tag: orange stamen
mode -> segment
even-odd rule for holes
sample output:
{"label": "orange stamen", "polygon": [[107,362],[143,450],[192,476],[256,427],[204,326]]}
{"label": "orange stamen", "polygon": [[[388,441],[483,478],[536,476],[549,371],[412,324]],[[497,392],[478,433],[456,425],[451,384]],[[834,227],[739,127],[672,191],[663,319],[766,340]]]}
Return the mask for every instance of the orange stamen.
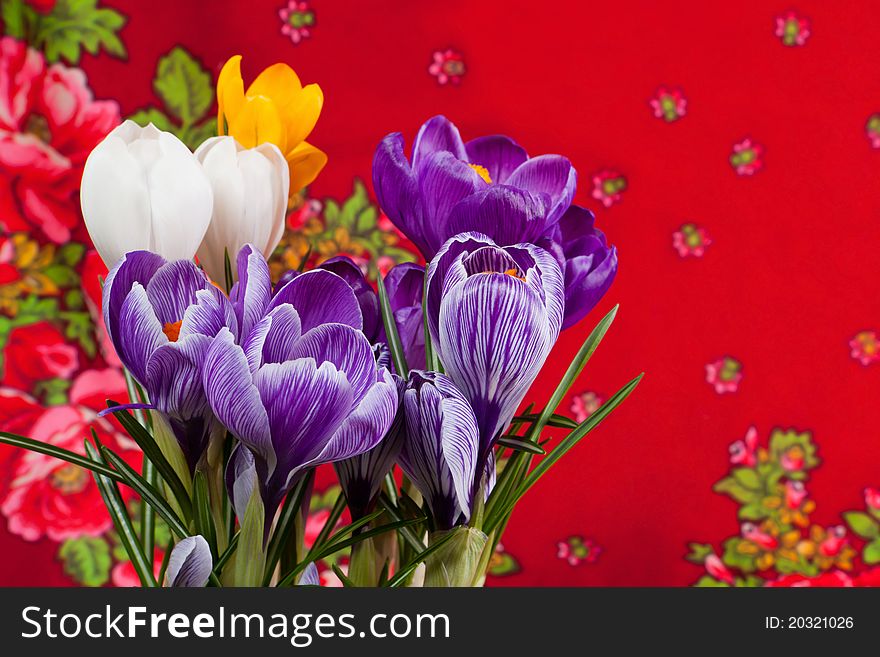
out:
{"label": "orange stamen", "polygon": [[172,323],[168,323],[164,324],[163,328],[163,332],[166,336],[170,342],[175,342],[178,340],[180,331],[181,330],[182,320]]}

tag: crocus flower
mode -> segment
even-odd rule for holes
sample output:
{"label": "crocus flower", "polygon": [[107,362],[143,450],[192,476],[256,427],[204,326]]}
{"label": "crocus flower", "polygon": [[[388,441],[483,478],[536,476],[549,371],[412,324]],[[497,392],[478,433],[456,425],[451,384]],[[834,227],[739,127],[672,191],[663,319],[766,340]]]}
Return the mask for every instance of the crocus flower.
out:
{"label": "crocus flower", "polygon": [[167,573],[167,587],[205,587],[208,581],[212,570],[212,558],[207,541],[200,534],[182,539],[173,549],[169,558]]}
{"label": "crocus flower", "polygon": [[255,244],[267,259],[279,242],[284,232],[288,198],[289,180],[288,166],[281,152],[274,144],[264,143],[246,150],[233,137],[226,136],[207,139],[195,153],[210,181],[213,192],[213,212],[209,227],[197,252],[200,264],[214,281],[224,282],[226,253],[233,258],[246,243]]}
{"label": "crocus flower", "polygon": [[425,268],[414,263],[402,263],[393,267],[384,278],[385,286],[408,367],[412,369],[424,369],[426,365],[425,344],[425,335],[422,300],[424,291]]}
{"label": "crocus flower", "polygon": [[189,260],[167,262],[154,252],[138,251],[126,254],[108,275],[103,288],[103,315],[108,334],[121,361],[145,390],[153,407],[166,417],[190,467],[193,472],[216,426],[216,420],[208,405],[201,382],[202,362],[208,345],[221,328],[238,332],[238,323],[232,307],[222,292],[210,283],[201,270]]}
{"label": "crocus flower", "polygon": [[476,233],[464,233],[448,241],[430,263],[427,276],[427,314],[431,337],[447,374],[461,390],[474,410],[480,431],[480,459],[485,462],[498,435],[507,426],[554,344],[562,326],[564,298],[563,274],[557,261],[548,251],[529,243],[500,248],[487,236]]}
{"label": "crocus flower", "polygon": [[[393,133],[384,138],[377,148],[373,164],[373,181],[380,205],[391,220],[420,250],[430,260],[445,241],[463,230],[481,230],[475,226],[452,226],[449,222],[457,204],[474,194],[496,186],[525,193],[514,200],[501,196],[501,207],[523,198],[537,208],[545,225],[550,227],[559,220],[572,201],[576,185],[576,173],[568,159],[558,155],[546,155],[529,158],[525,150],[510,138],[500,135],[486,136],[463,142],[456,126],[442,116],[435,116],[422,126],[413,145],[411,162],[405,157],[403,138],[400,133]],[[528,240],[518,235],[510,242],[498,238],[499,243],[513,243]]]}
{"label": "crocus flower", "polygon": [[222,329],[207,350],[202,375],[208,400],[217,417],[251,453],[266,513],[269,519],[298,476],[311,467],[344,459],[372,449],[385,434],[397,409],[397,389],[388,370],[377,366],[370,343],[360,330],[361,317],[357,301],[350,287],[337,275],[325,270],[314,270],[295,277],[272,297],[267,265],[258,251],[248,246],[239,255],[239,281],[231,293],[232,303],[243,327],[239,345],[230,329]]}
{"label": "crocus flower", "polygon": [[107,267],[111,268],[127,252],[139,250],[151,251],[169,260],[184,260],[193,258],[206,233],[212,215],[213,197],[210,183],[200,164],[186,146],[172,134],[161,131],[151,124],[142,128],[129,119],[113,130],[90,154],[85,164],[80,194],[84,220],[94,245]]}
{"label": "crocus flower", "polygon": [[[420,369],[425,367],[425,350],[422,299],[424,283],[424,267],[411,263],[402,263],[392,268],[384,278],[384,282],[408,367]],[[356,295],[363,319],[363,331],[372,344],[379,345],[388,342],[379,306],[378,294],[356,263],[346,256],[336,256],[323,262],[318,268],[332,271],[345,280]],[[300,274],[294,270],[284,273],[278,282],[278,289]]]}
{"label": "crocus flower", "polygon": [[[363,517],[372,511],[380,489],[387,475],[391,470],[399,455],[405,435],[402,430],[403,416],[402,409],[398,408],[394,421],[378,444],[366,452],[335,463],[335,468],[339,482],[346,499],[353,520]],[[392,374],[397,389],[398,395],[402,395],[405,387],[405,380]],[[373,431],[372,427],[364,429],[369,432]],[[376,417],[372,420],[384,419]]]}
{"label": "crocus flower", "polygon": [[609,246],[603,233],[594,227],[595,218],[592,212],[576,205],[571,205],[558,223],[550,230],[547,237],[539,240],[539,244],[555,255],[564,272],[565,302],[563,329],[570,327],[579,321],[595,306],[608,290],[616,275],[618,264],[617,252],[615,246]]}
{"label": "crocus flower", "polygon": [[422,494],[430,510],[437,529],[443,530],[466,523],[470,518],[475,491],[480,447],[480,437],[475,416],[466,398],[449,377],[435,372],[412,370],[402,396],[403,425],[404,439],[398,461],[402,469]]}
{"label": "crocus flower", "polygon": [[267,142],[275,144],[287,160],[290,172],[289,192],[291,197],[314,180],[326,163],[327,156],[305,140],[314,128],[323,106],[323,92],[317,84],[302,85],[296,73],[287,64],[277,63],[263,70],[245,92],[241,72],[241,56],[235,55],[228,60],[221,71],[217,85],[218,119],[218,135],[230,134],[247,149]]}

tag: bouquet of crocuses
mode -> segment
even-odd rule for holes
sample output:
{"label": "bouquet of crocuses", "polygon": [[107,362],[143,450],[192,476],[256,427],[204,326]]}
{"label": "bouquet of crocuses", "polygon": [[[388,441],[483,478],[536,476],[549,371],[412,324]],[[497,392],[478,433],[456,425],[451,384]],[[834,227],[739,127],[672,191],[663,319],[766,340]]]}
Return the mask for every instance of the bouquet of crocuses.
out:
{"label": "bouquet of crocuses", "polygon": [[[407,159],[401,134],[387,135],[375,150],[373,185],[383,212],[423,254],[428,266],[398,264],[373,287],[355,261],[334,257],[307,271],[289,271],[273,282],[267,260],[281,239],[288,209],[326,163],[326,155],[306,141],[320,114],[324,96],[317,84],[303,86],[289,66],[274,64],[244,90],[238,56],[224,66],[218,82],[218,134],[192,152],[170,133],[127,121],[109,134],[87,160],[80,196],[86,225],[110,272],[103,281],[103,324],[128,377],[130,400],[108,400],[108,410],[143,451],[143,467],[138,471],[91,434],[80,454],[7,433],[1,441],[59,457],[92,471],[123,544],[144,586],[286,586],[318,583],[315,562],[350,549],[349,572],[336,571],[346,586],[478,586],[519,498],[634,390],[638,376],[579,424],[555,411],[613,321],[616,307],[592,331],[545,403],[518,410],[562,330],[573,326],[597,304],[616,275],[617,257],[587,210],[572,204],[577,176],[568,159],[554,154],[529,158],[524,149],[503,135],[463,141],[453,123],[438,115],[422,125]],[[314,544],[304,546],[304,531],[316,467],[332,463],[343,491]],[[152,562],[157,516],[173,535],[162,564]],[[132,522],[119,487],[130,487],[141,499],[141,521]],[[549,427],[567,430],[563,438],[546,438]],[[347,506],[351,522],[340,522]]]}

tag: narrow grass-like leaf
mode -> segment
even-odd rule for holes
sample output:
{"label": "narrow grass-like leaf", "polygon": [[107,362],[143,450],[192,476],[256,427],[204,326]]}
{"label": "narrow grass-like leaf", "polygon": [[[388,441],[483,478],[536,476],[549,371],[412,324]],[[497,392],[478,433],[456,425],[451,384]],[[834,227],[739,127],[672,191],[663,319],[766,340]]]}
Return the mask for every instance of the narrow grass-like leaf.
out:
{"label": "narrow grass-like leaf", "polygon": [[328,544],[326,548],[320,551],[316,556],[316,560],[323,559],[330,555],[355,545],[366,539],[371,538],[415,524],[423,522],[426,518],[422,517],[388,523],[372,529],[362,532],[343,541]]}
{"label": "narrow grass-like leaf", "polygon": [[532,428],[535,435],[540,433],[546,425],[567,392],[580,374],[602,340],[615,318],[618,311],[619,305],[615,305],[597,325],[589,335],[575,356]]}
{"label": "narrow grass-like leaf", "polygon": [[175,544],[173,537],[168,543],[165,550],[157,579],[158,586],[164,586],[165,577],[170,560],[170,556]]}
{"label": "narrow grass-like leaf", "polygon": [[[412,531],[408,526],[402,526],[399,530],[400,535],[403,539],[416,553],[420,552],[426,548],[423,542]],[[399,522],[404,519],[398,509],[384,493],[379,496],[379,503],[392,519]]]}
{"label": "narrow grass-like leaf", "polygon": [[[192,507],[189,496],[183,483],[161,451],[152,437],[137,420],[126,411],[113,414],[129,435],[138,445],[144,453],[145,458],[151,460],[156,467],[158,473],[169,487],[184,514],[185,519],[190,519],[192,512]],[[116,401],[107,400],[108,407],[114,407],[119,405]]]}
{"label": "narrow grass-like leaf", "polygon": [[343,494],[340,492],[323,527],[313,544],[313,549],[320,546],[327,541],[327,538],[335,527],[345,508],[346,502]]}
{"label": "narrow grass-like leaf", "polygon": [[511,512],[515,504],[554,464],[605,419],[633,390],[637,386],[644,374],[640,374],[625,385],[607,401],[550,451],[526,477],[517,489],[507,496],[502,505],[485,524],[484,531],[488,533],[497,528],[498,524]]}
{"label": "narrow grass-like leaf", "polygon": [[204,472],[197,470],[194,477],[193,484],[193,517],[196,533],[202,535],[208,544],[212,555],[212,559],[215,563],[219,557],[217,549],[217,533],[210,506],[210,500],[207,481]]}
{"label": "narrow grass-like leaf", "polygon": [[[157,583],[153,576],[152,567],[143,553],[125,506],[115,483],[106,477],[95,473],[95,479],[106,507],[112,519],[120,540],[141,582],[143,587],[158,587]],[[86,439],[85,446],[88,457],[97,463],[101,461],[98,449]],[[101,445],[93,429],[92,435],[97,445]]]}
{"label": "narrow grass-like leaf", "polygon": [[334,563],[331,567],[333,571],[340,580],[344,588],[352,588],[356,587],[356,586],[341,569],[338,565]]}
{"label": "narrow grass-like leaf", "polygon": [[265,563],[265,552],[263,547],[265,510],[257,487],[251,494],[241,525],[239,544],[237,551],[237,558],[235,563],[234,582],[236,586],[256,587],[261,585]]}
{"label": "narrow grass-like leaf", "polygon": [[143,505],[148,505],[158,513],[174,533],[181,539],[188,537],[189,533],[181,520],[168,504],[157,489],[142,477],[118,455],[105,446],[101,446],[101,455],[117,470],[123,479],[123,482],[133,489],[140,496]]}
{"label": "narrow grass-like leaf", "polygon": [[425,283],[423,288],[422,305],[423,323],[424,339],[426,351],[426,366],[428,370],[438,372],[443,372],[442,364],[440,363],[439,356],[434,348],[429,327],[429,318],[427,310],[428,287],[427,274],[427,269],[425,272]]}
{"label": "narrow grass-like leaf", "polygon": [[267,551],[266,570],[264,576],[263,585],[268,586],[277,564],[292,532],[297,515],[300,513],[306,491],[309,489],[310,483],[314,476],[314,470],[311,470],[303,477],[292,491],[286,497],[280,513]]}
{"label": "narrow grass-like leaf", "polygon": [[216,562],[212,571],[217,577],[221,574],[223,569],[236,550],[240,534],[240,531],[234,534],[230,540],[228,546],[224,552]]}
{"label": "narrow grass-like leaf", "polygon": [[386,333],[387,345],[391,354],[392,360],[399,376],[406,378],[409,372],[393,313],[384,283],[382,277],[378,275],[377,280],[381,314]]}
{"label": "narrow grass-like leaf", "polygon": [[84,468],[119,482],[123,481],[121,477],[117,472],[101,463],[95,462],[74,452],[40,441],[10,433],[0,431],[0,443],[1,443],[54,457],[67,462]]}
{"label": "narrow grass-like leaf", "polygon": [[228,297],[234,283],[234,277],[228,248],[224,248],[224,271],[226,291]]}
{"label": "narrow grass-like leaf", "polygon": [[543,455],[547,452],[537,444],[533,442],[525,440],[519,437],[507,434],[509,435],[503,435],[498,439],[497,444],[511,449],[515,451],[525,452],[538,455]]}
{"label": "narrow grass-like leaf", "polygon": [[[551,427],[573,429],[577,427],[578,423],[574,420],[563,415],[554,413],[548,418],[546,425]],[[518,415],[513,418],[513,422],[534,423],[539,419],[540,414],[535,413]]]}
{"label": "narrow grass-like leaf", "polygon": [[455,532],[449,532],[420,553],[406,566],[401,569],[387,584],[388,587],[393,588],[401,586],[416,569],[419,565],[440,549],[455,536]]}

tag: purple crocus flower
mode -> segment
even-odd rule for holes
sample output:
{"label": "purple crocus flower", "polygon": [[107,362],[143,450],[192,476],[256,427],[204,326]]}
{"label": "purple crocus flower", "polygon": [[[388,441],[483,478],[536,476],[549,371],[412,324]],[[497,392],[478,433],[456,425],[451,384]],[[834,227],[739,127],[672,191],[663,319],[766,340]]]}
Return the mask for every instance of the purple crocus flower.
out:
{"label": "purple crocus flower", "polygon": [[467,398],[477,419],[480,433],[480,464],[487,462],[496,438],[511,420],[518,406],[541,368],[561,329],[564,303],[563,275],[557,260],[546,250],[531,244],[500,247],[484,235],[465,232],[448,241],[431,262],[428,269],[427,298],[428,323],[432,339],[447,374]]}
{"label": "purple crocus flower", "polygon": [[[435,116],[422,125],[413,145],[411,161],[405,157],[403,137],[400,133],[392,133],[383,139],[375,153],[373,167],[373,183],[381,206],[387,215],[421,251],[429,261],[445,241],[463,230],[480,230],[476,227],[452,228],[450,221],[458,203],[477,193],[499,186],[511,190],[524,192],[540,207],[543,220],[548,226],[556,223],[571,203],[576,187],[576,172],[567,158],[557,155],[546,155],[529,158],[525,150],[508,137],[496,135],[477,138],[464,143],[455,125],[443,116]],[[513,241],[529,241],[519,237]]]}
{"label": "purple crocus flower", "polygon": [[166,418],[192,471],[196,468],[213,432],[219,427],[207,401],[202,384],[201,367],[208,345],[222,328],[237,335],[238,321],[226,296],[210,283],[201,270],[190,261],[167,262],[161,257],[146,250],[127,253],[109,273],[103,288],[103,314],[108,333],[121,361],[148,394],[151,405]]}
{"label": "purple crocus flower", "polygon": [[594,228],[594,216],[587,210],[570,204],[575,190],[576,174],[568,160],[558,155],[547,155],[529,159],[523,149],[506,136],[481,137],[463,144],[456,127],[443,117],[434,117],[422,126],[413,148],[412,165],[403,156],[403,141],[399,132],[386,137],[377,149],[373,166],[374,186],[381,205],[388,216],[421,250],[429,261],[445,241],[462,232],[479,232],[491,238],[500,246],[527,242],[541,245],[556,256],[565,273],[566,297],[564,328],[573,325],[587,314],[607,290],[615,276],[617,268],[616,248],[608,245],[603,234]]}
{"label": "purple crocus flower", "polygon": [[[249,331],[237,342],[230,330],[221,330],[207,351],[202,372],[207,398],[216,416],[249,451],[268,519],[299,476],[309,468],[354,456],[373,448],[389,428],[397,409],[397,390],[389,370],[377,366],[370,343],[361,331],[361,312],[353,291],[339,276],[327,270],[313,270],[295,277],[272,296],[267,267],[259,252],[252,248],[239,254],[239,288],[233,290],[232,301]],[[249,471],[248,455],[236,455],[232,479]],[[261,307],[264,315],[252,322]]]}
{"label": "purple crocus flower", "polygon": [[[426,367],[422,300],[424,281],[424,267],[413,263],[401,263],[392,268],[385,277],[384,281],[392,312],[395,319],[407,363],[410,368],[422,368]],[[387,339],[381,314],[378,295],[355,262],[345,256],[336,256],[325,261],[318,267],[334,272],[349,284],[357,299],[363,319],[363,332],[374,345],[385,344]],[[300,272],[288,271],[279,280],[278,289],[298,276]]]}
{"label": "purple crocus flower", "polygon": [[[378,444],[368,451],[344,460],[337,461],[334,465],[340,484],[352,516],[352,520],[356,520],[372,512],[380,489],[387,475],[391,470],[398,457],[403,443],[404,435],[401,429],[403,418],[402,408],[398,407],[394,421]],[[405,381],[396,375],[392,375],[399,395],[404,393]]]}
{"label": "purple crocus flower", "polygon": [[439,373],[413,370],[409,376],[402,400],[404,442],[397,462],[423,495],[436,525],[435,529],[447,529],[466,523],[470,518],[477,482],[480,439],[476,418],[467,400],[451,379]]}

